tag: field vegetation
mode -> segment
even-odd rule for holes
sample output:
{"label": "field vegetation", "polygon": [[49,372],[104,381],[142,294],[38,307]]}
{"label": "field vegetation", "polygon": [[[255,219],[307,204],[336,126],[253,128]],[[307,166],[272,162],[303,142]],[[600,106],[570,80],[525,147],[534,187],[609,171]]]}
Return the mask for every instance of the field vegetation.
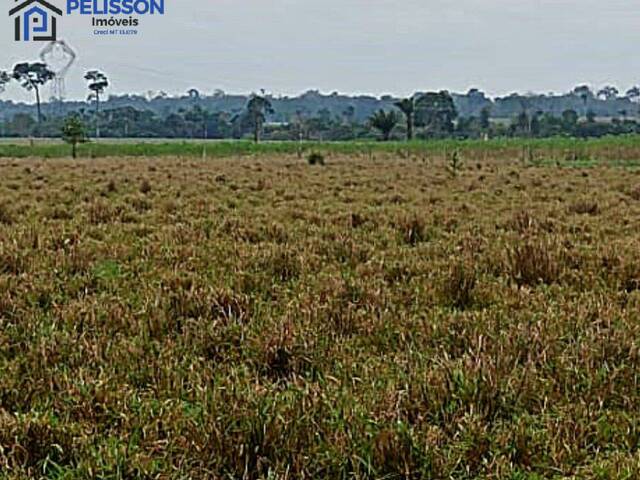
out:
{"label": "field vegetation", "polygon": [[[457,151],[473,161],[486,162],[492,160],[518,163],[522,165],[591,166],[604,163],[627,167],[636,167],[640,158],[640,135],[628,135],[586,139],[559,137],[543,139],[523,139],[459,140],[451,139],[403,142],[399,141],[381,142],[372,141],[354,142],[301,142],[277,141],[258,144],[250,141],[212,141],[152,139],[134,141],[130,140],[107,139],[79,144],[76,149],[78,157],[89,159],[109,157],[157,157],[208,158],[247,157],[269,155],[295,155],[300,159],[313,152],[325,152],[329,154],[372,158],[376,154],[389,155],[402,159],[413,159],[425,163],[445,161]],[[0,158],[62,158],[71,156],[71,148],[60,140],[48,139],[0,139]]]}
{"label": "field vegetation", "polygon": [[402,144],[304,144],[213,143],[202,159],[202,144],[78,145],[79,160],[67,159],[68,145],[0,146],[0,424],[0,478],[103,479],[172,478],[303,479],[540,479],[544,478],[631,479],[640,477],[640,170],[640,141],[631,137],[580,142],[568,140]]}

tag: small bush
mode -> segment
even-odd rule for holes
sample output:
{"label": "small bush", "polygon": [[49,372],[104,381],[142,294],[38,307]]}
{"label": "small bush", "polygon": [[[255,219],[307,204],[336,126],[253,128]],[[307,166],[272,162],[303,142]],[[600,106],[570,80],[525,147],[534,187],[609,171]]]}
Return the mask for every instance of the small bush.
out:
{"label": "small bush", "polygon": [[638,186],[629,192],[629,196],[633,199],[637,201],[640,201],[640,186]]}
{"label": "small bush", "polygon": [[414,246],[427,240],[427,231],[424,220],[414,215],[400,220],[396,226],[404,242],[409,245]]}
{"label": "small bush", "polygon": [[537,225],[537,221],[529,212],[525,211],[519,211],[508,223],[508,227],[513,230],[517,232],[522,234],[535,229]]}
{"label": "small bush", "polygon": [[140,187],[140,192],[146,195],[147,194],[151,192],[152,188],[150,183],[146,178],[142,183]]}
{"label": "small bush", "polygon": [[628,261],[618,267],[619,273],[619,280],[621,289],[626,292],[629,293],[640,291],[640,263],[633,261]]}
{"label": "small bush", "polygon": [[558,250],[558,246],[552,241],[540,241],[526,240],[521,243],[508,250],[508,269],[511,277],[519,287],[525,286],[535,286],[541,283],[549,285],[555,283],[559,280],[562,270],[563,255]]}
{"label": "small bush", "polygon": [[115,193],[117,190],[117,188],[114,180],[112,178],[108,183],[106,187],[106,192],[109,193]]}
{"label": "small bush", "polygon": [[14,221],[14,217],[13,213],[9,207],[6,203],[0,203],[0,224],[11,225]]}
{"label": "small bush", "polygon": [[315,152],[313,152],[308,155],[307,160],[308,164],[313,166],[316,165],[324,166],[325,164],[325,157],[321,153]]}
{"label": "small bush", "polygon": [[442,285],[441,292],[443,301],[446,305],[459,310],[464,310],[472,306],[474,299],[474,293],[477,282],[475,268],[471,265],[459,261],[451,264],[448,275]]}
{"label": "small bush", "polygon": [[572,204],[569,208],[570,213],[582,215],[597,215],[599,212],[599,207],[597,202],[586,199],[578,201]]}
{"label": "small bush", "polygon": [[507,228],[520,234],[526,234],[538,231],[552,232],[554,228],[553,222],[548,219],[542,219],[539,217],[532,215],[529,211],[523,210],[516,213],[506,224]]}
{"label": "small bush", "polygon": [[360,227],[366,223],[367,219],[362,214],[356,213],[351,213],[348,218],[348,224],[350,228],[356,229]]}
{"label": "small bush", "polygon": [[451,154],[448,155],[448,168],[450,175],[457,176],[462,166],[462,161],[460,157],[460,154],[458,150],[454,150]]}
{"label": "small bush", "polygon": [[63,205],[54,206],[49,208],[45,213],[45,217],[52,220],[69,220],[73,219],[73,211],[67,206]]}
{"label": "small bush", "polygon": [[87,212],[88,222],[91,224],[96,225],[114,222],[117,217],[117,210],[104,200],[97,200],[87,206]]}

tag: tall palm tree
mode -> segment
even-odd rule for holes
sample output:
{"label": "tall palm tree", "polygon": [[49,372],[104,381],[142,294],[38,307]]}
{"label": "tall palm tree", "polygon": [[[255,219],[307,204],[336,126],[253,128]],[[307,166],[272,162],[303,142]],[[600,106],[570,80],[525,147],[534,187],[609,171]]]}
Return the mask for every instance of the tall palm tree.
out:
{"label": "tall palm tree", "polygon": [[408,97],[396,102],[394,105],[402,112],[405,117],[406,121],[407,131],[407,141],[411,141],[413,138],[415,107],[415,97]]}
{"label": "tall palm tree", "polygon": [[95,117],[96,121],[96,138],[100,139],[100,123],[99,119],[100,111],[100,94],[101,96],[109,85],[108,77],[103,73],[97,70],[93,70],[86,73],[84,78],[88,83],[88,87],[91,92],[89,99],[95,99],[96,103]]}
{"label": "tall palm tree", "polygon": [[34,63],[21,63],[14,66],[12,77],[16,80],[28,91],[34,90],[36,98],[38,127],[40,128],[42,119],[41,108],[40,88],[53,79],[56,75],[43,63],[38,62]]}
{"label": "tall palm tree", "polygon": [[247,113],[253,125],[254,131],[254,139],[255,143],[259,143],[260,141],[264,123],[268,114],[272,114],[274,111],[271,102],[264,94],[262,95],[253,94],[247,105]]}
{"label": "tall palm tree", "polygon": [[370,123],[372,127],[380,131],[383,137],[383,141],[387,141],[390,139],[390,135],[392,131],[398,123],[398,116],[395,111],[391,111],[387,112],[381,109],[372,115],[370,119]]}

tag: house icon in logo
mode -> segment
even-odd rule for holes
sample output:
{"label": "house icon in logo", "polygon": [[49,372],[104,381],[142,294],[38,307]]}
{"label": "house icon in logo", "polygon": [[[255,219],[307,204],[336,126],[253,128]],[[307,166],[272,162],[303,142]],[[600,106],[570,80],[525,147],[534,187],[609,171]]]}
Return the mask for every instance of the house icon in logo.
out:
{"label": "house icon in logo", "polygon": [[57,38],[57,16],[62,16],[62,10],[44,0],[14,0],[20,3],[9,11],[9,16],[15,17],[15,41],[55,41]]}

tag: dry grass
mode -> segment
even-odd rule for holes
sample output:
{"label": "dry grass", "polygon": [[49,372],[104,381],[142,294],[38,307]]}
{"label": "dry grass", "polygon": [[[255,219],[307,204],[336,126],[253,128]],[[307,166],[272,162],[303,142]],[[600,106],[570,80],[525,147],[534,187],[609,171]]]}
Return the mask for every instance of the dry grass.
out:
{"label": "dry grass", "polygon": [[640,392],[638,364],[640,360],[640,203],[634,200],[639,174],[613,167],[592,167],[587,175],[576,169],[525,168],[519,160],[466,158],[455,178],[448,173],[446,162],[378,154],[373,157],[331,155],[323,168],[311,168],[303,158],[262,156],[204,161],[180,159],[2,160],[0,184],[0,478],[112,479],[159,478],[316,479],[424,478],[445,479],[637,478],[640,474]]}

